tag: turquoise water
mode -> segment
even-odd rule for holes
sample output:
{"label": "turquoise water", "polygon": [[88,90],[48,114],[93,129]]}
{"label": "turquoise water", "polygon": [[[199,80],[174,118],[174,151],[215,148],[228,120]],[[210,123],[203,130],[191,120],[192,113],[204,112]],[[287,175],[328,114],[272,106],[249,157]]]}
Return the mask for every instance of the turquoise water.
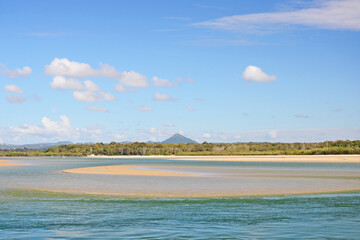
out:
{"label": "turquoise water", "polygon": [[[355,192],[332,194],[317,194],[286,196],[248,197],[196,198],[144,198],[118,197],[103,195],[60,193],[45,191],[27,190],[21,187],[39,184],[47,178],[48,185],[62,177],[65,183],[70,180],[60,174],[55,176],[59,169],[74,167],[94,166],[103,165],[118,165],[119,161],[109,160],[96,160],[76,158],[54,159],[23,160],[32,164],[22,168],[18,167],[0,169],[0,239],[102,239],[106,238],[151,239],[265,239],[273,238],[292,239],[320,239],[360,239],[360,192]],[[299,169],[339,169],[350,171],[360,168],[359,164],[302,164],[290,163],[286,164],[272,163],[222,163],[186,162],[186,165],[202,166],[207,164],[225,167],[249,167]],[[165,160],[146,160],[148,164],[160,164],[180,165],[185,163],[179,162],[169,162]],[[143,163],[145,160],[126,160],[125,163]],[[25,184],[16,181],[30,181]]]}

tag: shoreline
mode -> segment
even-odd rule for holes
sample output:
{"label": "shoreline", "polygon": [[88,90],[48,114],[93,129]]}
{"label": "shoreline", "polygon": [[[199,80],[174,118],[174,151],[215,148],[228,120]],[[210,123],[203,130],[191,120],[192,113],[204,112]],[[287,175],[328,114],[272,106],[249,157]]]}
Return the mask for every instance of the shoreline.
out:
{"label": "shoreline", "polygon": [[182,199],[215,199],[230,198],[228,199],[237,198],[243,198],[282,197],[310,196],[314,196],[332,194],[360,194],[360,188],[356,189],[340,190],[306,191],[302,191],[294,193],[269,193],[247,194],[210,194],[212,195],[202,194],[181,195],[175,194],[138,194],[140,193],[133,194],[129,194],[104,192],[82,191],[71,190],[63,189],[44,189],[24,188],[22,189],[12,189],[18,191],[31,191],[44,193],[55,194],[83,195],[94,197],[99,197],[112,198],[114,197],[128,199],[175,199],[173,200]]}
{"label": "shoreline", "polygon": [[213,155],[207,156],[193,156],[189,155],[185,156],[171,155],[167,156],[163,155],[159,155],[141,156],[137,155],[125,156],[114,156],[99,155],[95,156],[87,156],[84,158],[107,159],[162,159],[171,160],[194,161],[224,161],[247,162],[308,162],[341,163],[360,163],[360,155],[250,155],[245,156],[241,155],[229,155],[217,156]]}

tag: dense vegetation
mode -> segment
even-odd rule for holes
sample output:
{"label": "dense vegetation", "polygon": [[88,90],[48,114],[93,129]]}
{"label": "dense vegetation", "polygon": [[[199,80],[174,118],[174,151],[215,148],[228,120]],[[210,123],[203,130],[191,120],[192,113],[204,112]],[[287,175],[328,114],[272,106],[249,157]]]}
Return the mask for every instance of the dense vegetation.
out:
{"label": "dense vegetation", "polygon": [[326,154],[360,154],[360,140],[356,141],[342,141],[329,141],[317,143],[234,143],[228,144],[210,143],[196,144],[192,143],[184,144],[170,144],[148,143],[137,142],[124,144],[113,142],[109,144],[100,143],[92,144],[74,144],[62,145],[42,150],[23,149],[19,150],[0,150],[0,156],[74,156],[101,155],[190,155],[303,155]]}

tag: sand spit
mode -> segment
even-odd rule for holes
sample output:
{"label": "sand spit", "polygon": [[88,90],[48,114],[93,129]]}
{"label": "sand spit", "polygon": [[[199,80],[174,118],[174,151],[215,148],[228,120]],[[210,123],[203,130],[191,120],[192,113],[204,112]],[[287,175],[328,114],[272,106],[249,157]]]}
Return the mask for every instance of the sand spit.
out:
{"label": "sand spit", "polygon": [[161,169],[152,169],[147,166],[129,165],[122,165],[118,166],[104,166],[90,167],[71,169],[61,171],[66,173],[89,174],[94,174],[117,175],[122,175],[143,176],[178,176],[176,177],[192,176],[192,173],[180,172],[176,172],[171,170]]}

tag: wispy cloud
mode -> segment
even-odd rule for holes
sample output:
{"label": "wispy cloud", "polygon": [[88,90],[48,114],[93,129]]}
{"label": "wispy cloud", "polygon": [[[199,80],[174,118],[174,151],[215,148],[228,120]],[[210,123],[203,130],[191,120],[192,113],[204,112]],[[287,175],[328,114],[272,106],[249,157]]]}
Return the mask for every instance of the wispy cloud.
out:
{"label": "wispy cloud", "polygon": [[104,112],[108,112],[110,111],[106,108],[102,107],[91,106],[89,106],[85,108],[89,111],[95,111]]}
{"label": "wispy cloud", "polygon": [[223,30],[238,31],[260,31],[269,30],[283,26],[295,25],[302,26],[313,27],[322,29],[343,30],[360,31],[360,1],[356,0],[332,0],[328,1],[313,2],[313,7],[304,8],[299,10],[264,13],[249,14],[229,16],[192,24],[195,26],[200,26]]}
{"label": "wispy cloud", "polygon": [[206,9],[210,9],[223,10],[229,10],[226,8],[213,5],[201,4],[193,4],[194,7]]}
{"label": "wispy cloud", "polygon": [[195,111],[195,108],[190,105],[187,105],[186,108],[191,111]]}
{"label": "wispy cloud", "polygon": [[10,92],[15,93],[22,94],[25,92],[21,90],[18,86],[14,85],[6,85],[4,88],[4,89],[6,92]]}
{"label": "wispy cloud", "polygon": [[163,79],[159,78],[156,76],[155,75],[152,79],[153,85],[159,87],[167,87],[169,88],[177,86],[177,84],[172,82],[171,81],[167,79]]}
{"label": "wispy cloud", "polygon": [[148,112],[154,110],[150,107],[146,106],[140,106],[138,110],[144,112]]}
{"label": "wispy cloud", "polygon": [[10,95],[7,95],[6,98],[7,101],[12,104],[17,104],[22,103],[26,101],[26,98],[22,97],[18,97]]}
{"label": "wispy cloud", "polygon": [[301,114],[296,114],[295,117],[298,118],[310,118],[310,116]]}
{"label": "wispy cloud", "polygon": [[175,101],[175,99],[171,97],[171,96],[167,94],[155,93],[155,95],[153,99],[153,100],[158,101]]}
{"label": "wispy cloud", "polygon": [[24,77],[24,78],[28,76],[32,73],[32,69],[30,67],[26,66],[24,66],[21,70],[20,68],[12,70],[7,68],[6,66],[0,63],[0,72],[3,74],[7,75],[9,78]]}
{"label": "wispy cloud", "polygon": [[212,46],[230,46],[249,45],[253,45],[257,43],[250,41],[242,39],[223,39],[209,38],[205,38],[203,39],[199,39],[184,41],[178,43],[183,45],[198,46],[203,46],[207,47]]}

